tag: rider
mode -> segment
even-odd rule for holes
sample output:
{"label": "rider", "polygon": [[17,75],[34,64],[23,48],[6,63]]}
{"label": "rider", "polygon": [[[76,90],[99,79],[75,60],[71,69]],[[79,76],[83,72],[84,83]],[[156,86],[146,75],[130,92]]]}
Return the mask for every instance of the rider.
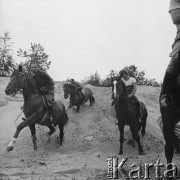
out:
{"label": "rider", "polygon": [[[120,77],[121,79],[125,84],[128,95],[128,96],[132,101],[135,104],[137,112],[137,116],[140,122],[141,122],[140,115],[140,103],[136,96],[135,95],[135,94],[137,90],[137,83],[135,78],[131,77],[130,77],[129,73],[126,69],[122,69],[124,70],[121,70],[119,74],[120,74]],[[117,119],[115,123],[117,124],[118,123]]]}
{"label": "rider", "polygon": [[82,92],[83,86],[72,78],[73,79],[70,79],[71,84],[78,90],[84,101],[84,94]]}
{"label": "rider", "polygon": [[55,103],[54,96],[54,83],[52,78],[44,71],[40,70],[40,67],[38,63],[36,62],[32,62],[31,64],[31,68],[30,73],[32,74],[33,78],[35,81],[41,93],[46,96],[47,101],[48,111],[48,115],[47,120],[52,121],[53,109]]}
{"label": "rider", "polygon": [[163,108],[167,109],[171,109],[173,105],[173,103],[176,99],[175,97],[176,81],[177,77],[180,72],[180,64],[179,66],[180,60],[180,37],[180,0],[170,0],[169,12],[171,16],[173,22],[176,26],[177,28],[177,32],[176,37],[172,46],[172,51],[169,56],[171,57],[171,61],[170,61],[165,73],[160,96],[160,106]]}

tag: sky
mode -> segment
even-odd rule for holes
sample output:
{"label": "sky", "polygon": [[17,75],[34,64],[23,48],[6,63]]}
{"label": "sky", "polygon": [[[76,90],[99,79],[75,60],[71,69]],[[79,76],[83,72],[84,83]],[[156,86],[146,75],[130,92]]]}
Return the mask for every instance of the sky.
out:
{"label": "sky", "polygon": [[9,31],[13,43],[14,55],[16,62],[21,62],[16,53],[21,47],[24,51],[30,49],[31,43],[39,43],[44,47],[45,51],[49,56],[49,59],[52,63],[48,72],[51,77],[58,82],[70,78],[80,81],[97,71],[101,78],[105,78],[110,72],[110,70],[120,71],[125,66],[135,65],[139,71],[144,70],[147,78],[154,78],[158,81],[162,81],[167,66],[170,60],[169,54],[176,34],[176,28],[172,21],[168,12],[169,4],[169,0],[0,0],[0,36],[5,31]]}

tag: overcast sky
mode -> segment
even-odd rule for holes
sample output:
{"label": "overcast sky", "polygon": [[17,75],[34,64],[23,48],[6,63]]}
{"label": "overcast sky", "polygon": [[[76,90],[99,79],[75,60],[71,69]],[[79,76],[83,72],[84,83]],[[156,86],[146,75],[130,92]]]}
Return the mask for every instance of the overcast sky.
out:
{"label": "overcast sky", "polygon": [[45,52],[49,55],[49,59],[52,63],[48,72],[54,80],[60,81],[65,80],[69,77],[79,81],[93,73],[98,72],[103,79],[109,74],[110,70],[120,71],[125,66],[133,65],[137,66],[139,70],[145,70],[146,78],[154,78],[159,81],[162,81],[167,66],[170,60],[169,55],[176,33],[176,28],[173,24],[168,12],[169,4],[169,0],[0,0],[0,30],[1,36],[3,31],[9,31],[14,44],[15,56],[17,63],[19,60],[16,55],[18,49],[28,50],[31,43],[39,43],[45,48]]}

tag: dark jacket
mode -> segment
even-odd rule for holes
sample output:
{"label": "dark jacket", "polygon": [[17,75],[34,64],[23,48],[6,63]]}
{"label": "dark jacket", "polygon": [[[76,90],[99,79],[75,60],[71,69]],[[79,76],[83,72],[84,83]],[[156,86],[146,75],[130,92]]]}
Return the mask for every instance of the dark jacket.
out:
{"label": "dark jacket", "polygon": [[33,77],[36,82],[37,85],[39,90],[44,94],[49,93],[54,93],[54,84],[53,80],[46,72],[42,71],[38,71]]}

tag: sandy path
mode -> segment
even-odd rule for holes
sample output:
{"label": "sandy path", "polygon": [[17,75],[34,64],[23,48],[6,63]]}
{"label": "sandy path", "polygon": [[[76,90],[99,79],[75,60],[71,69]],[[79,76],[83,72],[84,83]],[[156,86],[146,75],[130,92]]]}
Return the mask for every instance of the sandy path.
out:
{"label": "sandy path", "polygon": [[[37,132],[38,151],[34,151],[29,129],[25,128],[19,135],[17,142],[13,151],[9,153],[5,151],[10,139],[14,133],[16,125],[21,122],[20,118],[14,125],[14,121],[21,111],[19,108],[23,102],[10,102],[4,107],[0,107],[0,178],[19,179],[43,179],[51,180],[60,179],[65,180],[70,179],[75,180],[100,180],[107,179],[107,158],[110,156],[116,156],[120,158],[129,158],[125,167],[128,171],[132,162],[138,165],[142,165],[146,162],[156,162],[158,158],[163,162],[165,162],[163,145],[162,140],[162,135],[156,123],[159,114],[158,110],[157,97],[153,96],[158,92],[153,92],[150,89],[149,98],[142,94],[144,91],[143,86],[139,91],[139,98],[145,102],[149,113],[145,139],[144,137],[144,149],[146,153],[143,157],[138,155],[137,146],[134,148],[126,143],[129,135],[131,134],[127,131],[125,134],[124,153],[122,156],[117,155],[119,148],[119,129],[114,125],[113,108],[110,106],[111,102],[110,96],[111,92],[111,88],[104,88],[90,87],[93,89],[96,102],[91,108],[88,103],[83,106],[81,106],[80,113],[76,114],[75,107],[68,111],[69,122],[65,129],[65,136],[63,146],[59,147],[59,132],[58,127],[53,135],[52,134],[50,145],[47,141],[47,135],[48,129],[43,126],[36,126]],[[67,107],[67,101],[63,99],[63,93],[61,92],[56,94],[56,99],[61,99]],[[175,162],[178,163],[180,158],[175,155]],[[58,86],[62,89],[62,84]],[[121,175],[118,179],[123,179]],[[153,170],[150,175],[153,176]],[[129,130],[128,126],[125,130]],[[150,97],[152,95],[155,99]]]}

